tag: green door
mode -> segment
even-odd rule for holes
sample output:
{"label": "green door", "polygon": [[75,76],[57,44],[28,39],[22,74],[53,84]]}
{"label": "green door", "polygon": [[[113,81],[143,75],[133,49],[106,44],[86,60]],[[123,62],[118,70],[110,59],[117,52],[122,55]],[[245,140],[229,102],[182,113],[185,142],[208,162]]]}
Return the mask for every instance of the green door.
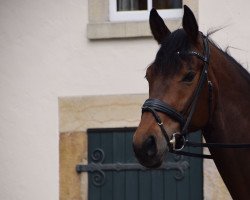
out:
{"label": "green door", "polygon": [[[88,130],[88,158],[89,164],[86,165],[88,173],[88,199],[91,200],[199,200],[203,199],[203,168],[202,159],[169,154],[166,159],[165,164],[162,169],[152,170],[147,170],[136,162],[132,147],[132,139],[135,128],[125,128],[123,129],[96,129]],[[201,142],[201,134],[197,133],[194,133],[189,136],[190,140]],[[185,150],[197,153],[201,153],[201,148],[190,149],[186,148]]]}

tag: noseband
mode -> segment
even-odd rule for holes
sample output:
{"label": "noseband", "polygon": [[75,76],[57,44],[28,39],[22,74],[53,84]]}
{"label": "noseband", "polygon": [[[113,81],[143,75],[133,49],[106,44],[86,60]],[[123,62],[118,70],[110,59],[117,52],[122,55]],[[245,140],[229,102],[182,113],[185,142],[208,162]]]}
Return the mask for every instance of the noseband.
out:
{"label": "noseband", "polygon": [[[194,51],[182,52],[177,52],[178,55],[183,55],[183,54],[187,55],[194,56],[203,61],[204,64],[197,87],[193,95],[191,104],[189,108],[189,113],[186,117],[184,116],[174,108],[166,103],[158,99],[147,99],[144,103],[142,107],[142,113],[146,112],[150,112],[154,117],[161,130],[161,131],[165,138],[168,146],[168,151],[173,153],[178,154],[196,157],[207,158],[212,159],[211,155],[198,154],[182,151],[181,151],[185,146],[202,147],[210,147],[233,148],[249,148],[250,144],[235,144],[213,143],[201,143],[191,142],[186,139],[188,132],[188,128],[192,119],[195,109],[197,105],[198,99],[204,86],[206,82],[208,83],[209,93],[209,115],[211,111],[211,99],[212,83],[208,79],[208,70],[210,54],[210,51],[207,37],[202,34],[203,43],[204,49],[203,55],[199,53]],[[180,133],[174,133],[171,137],[169,137],[161,119],[157,112],[161,112],[161,113],[165,114],[180,124],[181,129]]]}

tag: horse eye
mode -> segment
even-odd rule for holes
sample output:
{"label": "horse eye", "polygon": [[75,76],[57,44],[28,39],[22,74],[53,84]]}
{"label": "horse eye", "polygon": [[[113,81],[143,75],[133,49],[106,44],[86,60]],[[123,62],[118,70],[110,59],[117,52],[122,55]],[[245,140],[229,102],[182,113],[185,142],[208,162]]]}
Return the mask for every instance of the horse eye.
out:
{"label": "horse eye", "polygon": [[182,80],[184,82],[192,82],[192,81],[194,78],[196,74],[194,73],[196,72],[191,71],[185,75]]}

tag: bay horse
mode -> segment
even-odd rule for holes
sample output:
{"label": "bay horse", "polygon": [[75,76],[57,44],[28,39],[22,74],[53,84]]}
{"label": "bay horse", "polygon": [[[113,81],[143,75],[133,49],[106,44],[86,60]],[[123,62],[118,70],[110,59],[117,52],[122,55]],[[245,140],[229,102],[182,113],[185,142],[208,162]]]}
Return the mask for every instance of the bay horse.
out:
{"label": "bay horse", "polygon": [[[166,25],[155,9],[151,9],[149,22],[152,34],[156,41],[159,43],[160,47],[152,64],[146,69],[146,76],[149,86],[149,99],[146,100],[142,108],[142,114],[140,123],[133,137],[133,146],[135,154],[139,162],[146,167],[150,168],[154,168],[158,167],[162,164],[164,155],[168,152],[176,152],[185,146],[185,137],[190,132],[201,130],[204,137],[207,143],[225,144],[242,143],[250,143],[250,75],[237,61],[225,52],[220,49],[215,43],[200,31],[197,22],[193,13],[187,6],[184,6],[184,13],[182,21],[182,28],[171,32]],[[209,146],[210,153],[233,199],[240,200],[246,200],[250,198],[250,148],[214,148],[214,146]]]}

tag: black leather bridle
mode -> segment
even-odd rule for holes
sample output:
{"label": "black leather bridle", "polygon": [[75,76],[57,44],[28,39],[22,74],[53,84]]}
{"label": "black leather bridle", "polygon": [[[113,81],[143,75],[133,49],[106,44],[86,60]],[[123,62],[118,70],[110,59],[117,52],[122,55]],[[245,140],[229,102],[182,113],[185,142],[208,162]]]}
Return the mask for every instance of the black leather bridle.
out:
{"label": "black leather bridle", "polygon": [[[188,128],[192,119],[197,103],[199,97],[204,86],[206,82],[208,83],[209,93],[209,114],[211,111],[211,102],[212,84],[210,80],[209,82],[208,75],[208,68],[209,64],[210,52],[208,38],[202,34],[203,43],[204,49],[203,55],[195,51],[181,52],[177,52],[178,56],[183,54],[187,55],[194,56],[203,61],[204,64],[197,87],[193,95],[191,103],[189,107],[189,113],[186,118],[179,112],[171,106],[167,104],[161,100],[157,99],[147,99],[144,103],[142,107],[142,113],[146,112],[150,112],[154,117],[161,130],[161,131],[164,136],[166,140],[169,152],[183,155],[204,158],[212,159],[212,155],[199,154],[181,151],[185,146],[202,147],[206,147],[235,148],[249,148],[250,144],[235,144],[213,143],[198,143],[189,141],[186,139],[188,132]],[[160,117],[157,112],[160,112],[165,114],[180,124],[181,129],[180,133],[174,133],[171,137],[169,137],[162,121]]]}

